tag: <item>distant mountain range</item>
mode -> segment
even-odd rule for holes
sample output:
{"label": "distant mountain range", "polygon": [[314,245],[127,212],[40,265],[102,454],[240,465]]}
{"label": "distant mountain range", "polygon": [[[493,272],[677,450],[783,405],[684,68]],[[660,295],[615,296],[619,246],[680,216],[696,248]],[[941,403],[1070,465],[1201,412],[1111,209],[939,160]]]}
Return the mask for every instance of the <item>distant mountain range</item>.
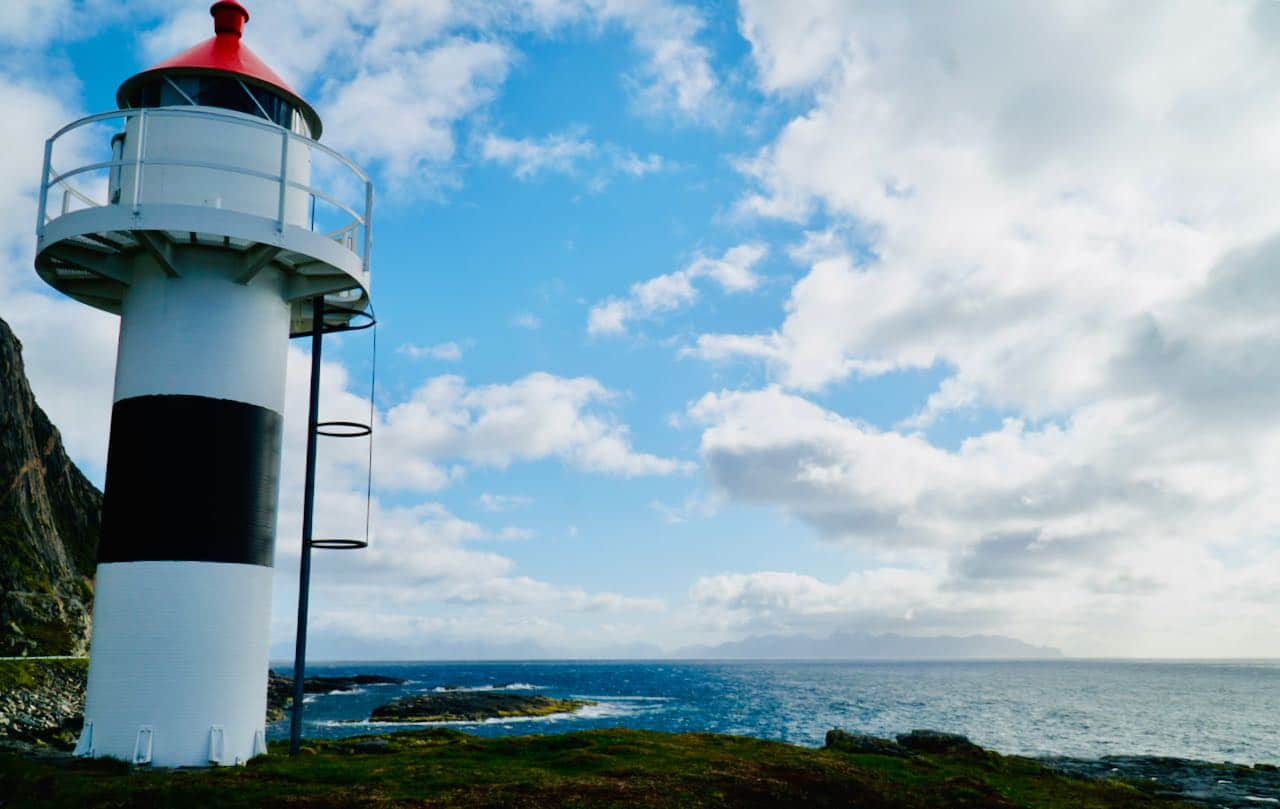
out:
{"label": "distant mountain range", "polygon": [[[478,640],[469,642],[438,639],[421,639],[389,644],[385,641],[368,641],[349,636],[331,637],[321,631],[309,647],[310,658],[317,661],[328,660],[546,660],[569,659],[634,660],[704,659],[709,660],[914,660],[1053,659],[1064,656],[1058,649],[1030,644],[1012,638],[988,635],[919,637],[894,634],[875,635],[862,632],[843,632],[824,638],[790,635],[759,636],[715,645],[689,646],[672,651],[649,643],[633,643],[589,648],[545,646],[534,641],[495,643]],[[281,642],[272,646],[272,660],[283,662],[292,658],[292,643]]]}
{"label": "distant mountain range", "polygon": [[840,632],[825,638],[790,635],[758,636],[711,646],[695,646],[682,648],[676,653],[677,657],[694,659],[889,660],[1045,659],[1062,657],[1062,651],[1052,647],[1032,645],[1016,639],[992,635],[946,636],[908,636],[890,633],[877,635],[861,632]]}

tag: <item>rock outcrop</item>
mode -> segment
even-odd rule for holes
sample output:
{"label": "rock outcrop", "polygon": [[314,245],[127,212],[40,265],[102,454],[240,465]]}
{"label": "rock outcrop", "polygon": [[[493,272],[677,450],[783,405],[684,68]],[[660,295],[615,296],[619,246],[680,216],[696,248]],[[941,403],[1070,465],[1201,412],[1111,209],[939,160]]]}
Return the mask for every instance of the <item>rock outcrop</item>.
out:
{"label": "rock outcrop", "polygon": [[88,649],[93,591],[92,582],[99,536],[102,495],[69,459],[57,430],[35,400],[26,377],[19,342],[5,322],[0,319],[0,561],[0,656],[85,655]]}
{"label": "rock outcrop", "polygon": [[498,692],[463,692],[453,691],[401,698],[373,710],[371,720],[418,723],[423,722],[466,722],[497,718],[531,717],[562,713],[571,713],[594,703],[589,701],[573,699],[558,699],[541,696],[529,696]]}

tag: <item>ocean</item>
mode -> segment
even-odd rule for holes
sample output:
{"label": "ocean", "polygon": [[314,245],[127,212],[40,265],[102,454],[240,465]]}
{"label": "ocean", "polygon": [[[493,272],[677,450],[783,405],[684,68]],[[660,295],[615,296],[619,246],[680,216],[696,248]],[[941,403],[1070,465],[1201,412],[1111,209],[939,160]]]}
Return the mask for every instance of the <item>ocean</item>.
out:
{"label": "ocean", "polygon": [[[832,726],[885,737],[919,727],[963,733],[982,746],[1009,754],[1092,758],[1112,754],[1152,755],[1243,763],[1280,763],[1280,661],[1165,662],[1123,661],[945,662],[834,662],[540,661],[536,662],[365,662],[310,664],[307,675],[385,674],[405,679],[406,684],[368,686],[352,692],[308,695],[303,735],[314,737],[336,737],[423,726],[368,722],[371,710],[397,697],[447,687],[479,689],[508,688],[520,692],[593,700],[597,703],[574,715],[446,724],[467,732],[487,736],[559,732],[617,726],[668,731],[702,731],[745,735],[818,747]],[[268,726],[270,739],[288,738],[288,720]],[[290,674],[291,666],[274,666],[279,673]]]}

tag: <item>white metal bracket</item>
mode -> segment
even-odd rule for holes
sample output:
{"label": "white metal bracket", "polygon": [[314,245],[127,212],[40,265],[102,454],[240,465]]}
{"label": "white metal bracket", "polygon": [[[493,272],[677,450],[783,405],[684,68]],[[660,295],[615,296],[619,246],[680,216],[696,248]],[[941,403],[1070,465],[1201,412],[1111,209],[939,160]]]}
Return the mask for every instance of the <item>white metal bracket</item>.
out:
{"label": "white metal bracket", "polygon": [[254,735],[252,749],[252,756],[265,755],[268,751],[265,739],[265,734],[263,729],[256,729]]}
{"label": "white metal bracket", "polygon": [[223,725],[214,725],[210,727],[209,736],[208,762],[221,765],[225,762],[225,737]]}
{"label": "white metal bracket", "polygon": [[150,764],[152,760],[153,736],[154,735],[153,726],[147,725],[143,725],[138,728],[132,760],[132,763],[136,765],[141,764]]}
{"label": "white metal bracket", "polygon": [[72,755],[79,757],[92,757],[94,752],[93,747],[93,734],[94,724],[92,719],[86,719]]}

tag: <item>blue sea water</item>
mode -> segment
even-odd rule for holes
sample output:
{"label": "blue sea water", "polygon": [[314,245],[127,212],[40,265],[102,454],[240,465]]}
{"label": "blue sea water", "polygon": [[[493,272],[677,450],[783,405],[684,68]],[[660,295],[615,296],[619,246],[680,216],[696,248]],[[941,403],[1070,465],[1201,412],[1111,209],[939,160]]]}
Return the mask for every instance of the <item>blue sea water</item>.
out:
{"label": "blue sea water", "polygon": [[[372,709],[397,697],[445,687],[513,689],[520,692],[590,699],[598,703],[572,715],[448,724],[471,734],[494,736],[612,727],[729,733],[817,746],[831,727],[885,736],[919,727],[964,733],[980,745],[1006,753],[1090,757],[1112,754],[1161,755],[1238,763],[1280,762],[1280,661],[1168,662],[1090,661],[994,662],[659,662],[542,662],[336,663],[309,665],[307,675],[384,674],[407,679],[404,685],[367,686],[354,692],[311,695],[306,705],[304,736],[335,737],[414,727],[368,721]],[[287,738],[288,721],[271,724],[269,738]]]}

